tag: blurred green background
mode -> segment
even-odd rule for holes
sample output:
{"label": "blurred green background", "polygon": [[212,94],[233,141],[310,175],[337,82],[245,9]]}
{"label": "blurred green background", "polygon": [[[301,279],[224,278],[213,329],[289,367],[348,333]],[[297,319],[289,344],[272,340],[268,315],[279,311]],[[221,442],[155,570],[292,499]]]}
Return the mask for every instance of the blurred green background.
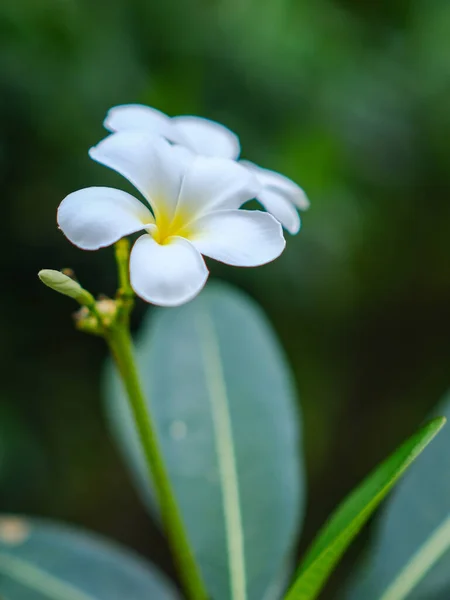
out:
{"label": "blurred green background", "polygon": [[[112,249],[90,254],[72,247],[56,228],[55,213],[60,200],[71,191],[91,185],[127,186],[118,176],[89,160],[87,149],[105,135],[101,123],[109,106],[140,101],[172,114],[197,114],[223,122],[240,135],[244,157],[289,175],[304,187],[312,202],[298,237],[290,238],[284,255],[273,264],[251,271],[210,263],[213,276],[232,282],[253,296],[268,314],[288,354],[299,389],[304,416],[305,447],[310,494],[301,550],[340,498],[422,421],[449,385],[450,347],[450,110],[450,3],[445,0],[340,1],[268,0],[96,0],[3,0],[0,7],[0,172],[2,203],[0,326],[1,388],[0,419],[0,512],[17,511],[63,519],[104,533],[145,553],[171,572],[167,549],[135,495],[102,417],[99,373],[107,353],[101,341],[74,331],[70,316],[76,306],[38,283],[38,269],[71,267],[91,292],[113,294],[116,283]],[[351,568],[357,547],[332,582],[327,596]],[[139,302],[134,326],[149,308]]]}

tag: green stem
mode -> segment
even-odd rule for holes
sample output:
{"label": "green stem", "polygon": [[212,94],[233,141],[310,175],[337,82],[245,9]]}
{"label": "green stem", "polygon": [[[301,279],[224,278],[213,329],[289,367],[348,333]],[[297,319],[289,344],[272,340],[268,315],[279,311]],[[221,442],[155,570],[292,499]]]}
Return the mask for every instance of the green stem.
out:
{"label": "green stem", "polygon": [[128,324],[118,321],[105,334],[105,338],[108,343],[126,389],[144,453],[149,473],[153,482],[161,512],[163,524],[187,595],[190,600],[207,600],[207,595],[201,577],[190,546],[179,509],[175,498],[159,445],[156,431],[147,407],[133,353],[133,346]]}
{"label": "green stem", "polygon": [[119,289],[119,293],[127,297],[134,297],[134,293],[131,287],[129,279],[129,264],[130,244],[128,238],[121,238],[115,245],[115,253],[118,269]]}

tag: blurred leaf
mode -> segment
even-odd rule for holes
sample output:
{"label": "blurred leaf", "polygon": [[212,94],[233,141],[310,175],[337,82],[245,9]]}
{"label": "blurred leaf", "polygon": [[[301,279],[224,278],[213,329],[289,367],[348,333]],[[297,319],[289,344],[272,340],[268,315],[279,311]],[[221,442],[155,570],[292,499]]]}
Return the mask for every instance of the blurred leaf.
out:
{"label": "blurred leaf", "polygon": [[[294,407],[295,395],[285,359],[269,325],[257,306],[245,296],[229,287],[211,283],[198,299],[180,308],[160,310],[144,323],[138,345],[138,358],[150,409],[156,423],[163,451],[192,545],[211,597],[215,600],[229,600],[232,596],[231,569],[235,576],[245,578],[249,600],[276,598],[287,572],[289,556],[297,537],[304,494],[299,441],[299,417]],[[113,429],[144,496],[148,501],[150,496],[146,473],[125,397],[118,379],[109,377],[107,395]]]}
{"label": "blurred leaf", "polygon": [[[385,461],[355,490],[349,496],[331,517],[318,536],[301,564],[296,580],[286,597],[286,600],[314,600],[346,549],[379,504],[412,462],[424,449],[445,423],[445,418],[441,417],[435,419],[423,427],[401,446]],[[367,598],[363,595],[357,598]]]}
{"label": "blurred leaf", "polygon": [[[373,547],[351,585],[346,597],[350,600],[379,600],[401,600],[406,597],[411,600],[448,600],[450,594],[450,428],[446,428],[427,452],[420,457],[397,488],[377,526]],[[450,418],[450,394],[437,412]]]}
{"label": "blurred leaf", "polygon": [[179,597],[174,588],[161,573],[138,556],[100,537],[72,527],[34,519],[10,516],[5,516],[0,519],[0,597],[10,600],[121,600],[177,600]]}

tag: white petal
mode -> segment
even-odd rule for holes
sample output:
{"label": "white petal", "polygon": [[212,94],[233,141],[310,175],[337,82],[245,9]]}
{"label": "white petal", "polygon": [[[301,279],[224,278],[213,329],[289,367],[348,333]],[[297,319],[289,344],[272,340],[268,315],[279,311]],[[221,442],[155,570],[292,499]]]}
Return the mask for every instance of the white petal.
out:
{"label": "white petal", "polygon": [[173,126],[169,117],[160,111],[143,105],[135,104],[115,106],[109,110],[103,124],[106,129],[113,132],[128,130],[142,130],[161,135],[165,137],[169,137]]}
{"label": "white petal", "polygon": [[281,193],[285,198],[289,200],[301,210],[309,209],[310,203],[303,189],[290,179],[280,173],[260,167],[249,161],[241,161],[241,163],[252,171],[258,178],[264,187],[266,187],[273,191]]}
{"label": "white petal", "polygon": [[95,250],[112,244],[121,238],[132,233],[143,230],[145,226],[154,222],[153,216],[147,207],[134,197],[122,191],[113,188],[99,187],[90,187],[69,194],[61,203],[58,209],[57,217],[58,225],[69,240],[77,246],[86,250]]}
{"label": "white petal", "polygon": [[264,188],[258,193],[257,198],[267,211],[273,215],[291,234],[296,234],[300,229],[301,222],[297,209],[291,201],[287,199],[279,192],[273,191],[269,188]]}
{"label": "white petal", "polygon": [[131,284],[137,294],[148,302],[163,306],[178,306],[194,298],[203,287],[208,277],[208,270],[201,255],[186,239],[179,237],[172,237],[165,245],[160,245],[149,235],[143,235],[137,241],[132,250],[130,258],[130,276]]}
{"label": "white petal", "polygon": [[89,154],[96,161],[111,168],[126,177],[143,195],[151,205],[157,218],[164,214],[164,219],[171,219],[173,215],[177,202],[183,175],[189,163],[194,157],[186,150],[172,146],[162,138],[142,131],[131,130],[111,134],[96,146],[90,149]]}
{"label": "white petal", "polygon": [[190,237],[191,242],[202,254],[228,264],[238,266],[258,266],[272,261],[281,254],[285,246],[285,241],[280,223],[269,214],[259,211],[233,210],[225,210],[208,214],[196,221],[195,226],[195,231]]}
{"label": "white petal", "polygon": [[200,155],[237,159],[240,153],[240,147],[239,138],[230,130],[217,122],[199,117],[191,116],[179,116],[171,119],[177,131],[183,136],[170,140],[179,143],[183,143]]}
{"label": "white petal", "polygon": [[180,194],[178,206],[180,213],[192,219],[212,210],[238,208],[245,202],[255,197],[261,187],[258,181],[251,171],[234,161],[227,159],[197,156],[187,170],[184,178]]}
{"label": "white petal", "polygon": [[141,130],[164,136],[171,142],[182,144],[201,155],[222,157],[236,159],[241,151],[238,137],[226,127],[214,121],[194,116],[183,116],[171,118],[157,109],[137,104],[131,104],[114,107],[108,111],[104,124],[105,128],[114,132],[128,130]]}

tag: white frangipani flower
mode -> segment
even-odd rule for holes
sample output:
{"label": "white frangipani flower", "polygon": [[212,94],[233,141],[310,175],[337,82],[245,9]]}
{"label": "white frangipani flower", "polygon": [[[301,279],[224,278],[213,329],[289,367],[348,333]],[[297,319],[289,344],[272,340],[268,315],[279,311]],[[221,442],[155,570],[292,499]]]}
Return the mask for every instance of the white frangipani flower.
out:
{"label": "white frangipani flower", "polygon": [[[103,125],[110,131],[115,132],[130,130],[145,130],[163,136],[172,143],[181,145],[200,155],[226,158],[238,160],[240,153],[240,146],[238,136],[222,125],[210,120],[194,116],[179,116],[171,118],[162,112],[150,107],[130,104],[115,107],[109,110]],[[275,216],[292,235],[300,230],[300,218],[297,209],[304,210],[309,207],[309,202],[302,188],[288,178],[276,172],[265,169],[247,161],[241,161],[246,167],[251,169],[261,184],[261,188],[256,197],[266,210]]]}
{"label": "white frangipani flower", "polygon": [[90,156],[98,162],[113,169],[127,178],[142,194],[148,203],[148,207],[128,193],[113,188],[93,187],[80,190],[68,195],[58,208],[58,224],[70,241],[84,250],[95,250],[112,244],[123,237],[142,230],[146,232],[134,244],[130,257],[130,281],[136,293],[148,302],[165,306],[177,306],[192,299],[203,287],[208,277],[208,271],[202,255],[236,266],[257,266],[270,262],[280,255],[285,245],[281,227],[277,220],[266,212],[239,210],[240,206],[259,192],[260,184],[248,168],[228,159],[199,156],[180,146],[170,144],[161,137],[138,131],[126,131],[112,134],[90,150]]}
{"label": "white frangipani flower", "polygon": [[216,122],[196,116],[180,116],[171,118],[157,109],[135,104],[136,105],[123,105],[115,107],[109,110],[104,123],[105,128],[112,132],[118,132],[128,130],[145,130],[163,136],[171,142],[187,147],[196,154],[208,156],[227,158],[235,160],[240,156],[240,144],[237,135],[224,126]]}

